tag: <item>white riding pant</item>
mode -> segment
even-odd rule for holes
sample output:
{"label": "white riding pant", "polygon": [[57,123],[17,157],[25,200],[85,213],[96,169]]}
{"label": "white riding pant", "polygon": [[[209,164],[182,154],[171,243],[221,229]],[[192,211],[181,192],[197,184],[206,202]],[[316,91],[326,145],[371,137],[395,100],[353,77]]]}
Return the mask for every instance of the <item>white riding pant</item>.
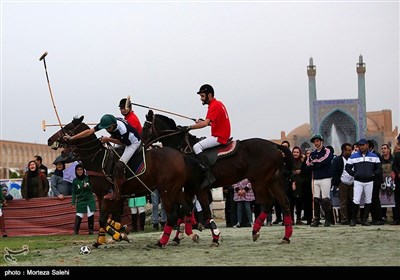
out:
{"label": "white riding pant", "polygon": [[355,179],[354,183],[353,196],[353,203],[359,205],[361,200],[362,194],[363,192],[364,194],[365,204],[370,204],[372,200],[373,184],[373,182],[364,182],[356,181]]}
{"label": "white riding pant", "polygon": [[218,143],[218,138],[213,136],[210,136],[196,143],[193,147],[194,153],[197,154],[201,153],[204,150],[208,148],[214,147],[220,145],[219,141]]}
{"label": "white riding pant", "polygon": [[323,199],[326,198],[330,198],[331,180],[331,178],[325,178],[323,179],[314,179],[313,184],[313,197],[315,198],[319,198]]}
{"label": "white riding pant", "polygon": [[135,143],[133,143],[129,146],[125,146],[125,149],[120,159],[122,161],[126,164],[133,155],[139,146],[140,146],[141,142],[139,141]]}

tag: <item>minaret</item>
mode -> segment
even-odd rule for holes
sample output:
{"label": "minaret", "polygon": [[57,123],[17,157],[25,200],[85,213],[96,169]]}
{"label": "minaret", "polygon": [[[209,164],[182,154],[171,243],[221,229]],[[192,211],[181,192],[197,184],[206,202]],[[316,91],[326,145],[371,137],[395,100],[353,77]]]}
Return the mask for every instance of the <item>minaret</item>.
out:
{"label": "minaret", "polygon": [[309,60],[309,64],[307,67],[307,74],[309,78],[309,104],[310,124],[310,132],[312,136],[316,132],[317,128],[315,123],[314,122],[314,103],[316,100],[316,82],[315,78],[316,74],[316,67],[313,63],[313,59],[311,56]]}
{"label": "minaret", "polygon": [[359,131],[364,135],[360,135],[360,137],[364,137],[367,131],[367,122],[366,103],[365,82],[365,77],[366,67],[364,62],[363,64],[363,57],[364,56],[360,55],[356,70],[358,75],[358,98],[361,105],[361,109],[360,124],[360,129]]}

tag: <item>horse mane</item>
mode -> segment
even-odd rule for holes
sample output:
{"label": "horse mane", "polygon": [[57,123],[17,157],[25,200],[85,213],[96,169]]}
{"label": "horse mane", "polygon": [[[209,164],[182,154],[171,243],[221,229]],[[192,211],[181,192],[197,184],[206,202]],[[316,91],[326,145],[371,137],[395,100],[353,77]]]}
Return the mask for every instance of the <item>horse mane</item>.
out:
{"label": "horse mane", "polygon": [[163,122],[171,129],[176,129],[177,127],[177,126],[174,120],[164,115],[157,114],[156,113],[155,118],[158,118]]}

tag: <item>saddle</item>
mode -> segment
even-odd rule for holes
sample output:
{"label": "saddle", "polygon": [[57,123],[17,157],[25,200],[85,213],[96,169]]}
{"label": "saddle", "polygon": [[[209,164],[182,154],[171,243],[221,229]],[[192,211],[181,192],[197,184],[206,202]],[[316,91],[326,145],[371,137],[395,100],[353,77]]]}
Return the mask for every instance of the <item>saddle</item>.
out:
{"label": "saddle", "polygon": [[[108,181],[113,182],[113,178],[114,178],[113,174],[115,166],[121,156],[122,156],[124,149],[123,147],[118,147],[113,150],[111,149],[107,149],[104,155],[102,163],[102,169]],[[143,146],[141,145],[135,152],[127,164],[128,166],[135,174],[134,174],[127,168],[125,168],[125,180],[129,180],[136,176],[143,174],[145,171],[145,163],[144,159]],[[117,157],[116,152],[118,155]]]}
{"label": "saddle", "polygon": [[239,146],[239,140],[232,141],[232,138],[230,138],[227,144],[221,145],[204,150],[203,153],[204,157],[206,157],[210,166],[214,165],[218,159],[222,159],[225,158],[230,157],[236,154],[237,151]]}

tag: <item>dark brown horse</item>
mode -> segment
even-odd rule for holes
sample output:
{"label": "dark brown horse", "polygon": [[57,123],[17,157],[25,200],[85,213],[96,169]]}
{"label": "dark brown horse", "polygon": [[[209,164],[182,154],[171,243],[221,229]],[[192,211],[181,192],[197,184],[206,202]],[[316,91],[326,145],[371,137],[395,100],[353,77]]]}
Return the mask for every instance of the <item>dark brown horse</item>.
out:
{"label": "dark brown horse", "polygon": [[[164,228],[164,232],[157,245],[161,247],[165,246],[169,240],[171,232],[178,219],[178,210],[181,206],[186,213],[190,211],[187,200],[182,191],[182,186],[190,194],[190,182],[187,178],[191,175],[191,169],[187,168],[186,160],[186,156],[172,148],[162,148],[149,150],[142,152],[145,156],[141,158],[141,153],[136,153],[131,160],[136,160],[137,166],[142,166],[141,170],[145,169],[145,172],[141,172],[136,176],[128,171],[126,172],[127,180],[122,187],[121,191],[122,197],[144,196],[153,190],[158,189],[167,215],[167,222]],[[108,180],[103,170],[103,163],[107,150],[98,138],[94,135],[69,142],[63,139],[65,135],[74,135],[89,128],[83,121],[83,115],[80,119],[75,119],[53,135],[48,140],[48,145],[55,149],[61,147],[73,152],[75,157],[81,161],[88,173],[91,184],[99,202],[100,214],[99,223],[104,235],[105,231],[112,235],[115,240],[122,239],[118,232],[120,226],[109,225],[110,221],[108,218],[110,214],[120,216],[123,209],[123,200],[103,200],[103,197],[113,185],[112,181]],[[105,242],[105,238],[101,237],[99,232],[97,246]],[[195,241],[195,237],[191,238]]]}
{"label": "dark brown horse", "polygon": [[[233,143],[226,146],[213,148],[215,154],[216,150],[224,150],[225,154],[218,157],[216,162],[211,168],[216,180],[214,184],[209,187],[221,187],[234,184],[246,178],[250,181],[256,198],[255,202],[261,205],[262,211],[260,215],[255,220],[252,233],[254,242],[258,239],[260,230],[267,216],[272,210],[274,199],[279,203],[282,209],[284,217],[285,232],[282,243],[289,243],[292,232],[292,218],[290,212],[290,204],[284,192],[284,179],[282,173],[284,168],[292,169],[293,163],[293,159],[292,154],[288,148],[260,138],[251,138]],[[153,111],[149,109],[142,132],[142,142],[147,145],[159,141],[166,147],[172,147],[186,154],[194,154],[191,147],[200,140],[189,133],[184,131],[177,127],[174,120],[163,115],[154,115]],[[208,198],[204,193],[206,189],[197,189],[196,193],[204,211],[204,215],[209,218],[212,216],[208,206]],[[233,144],[237,147],[230,154],[228,150]]]}

